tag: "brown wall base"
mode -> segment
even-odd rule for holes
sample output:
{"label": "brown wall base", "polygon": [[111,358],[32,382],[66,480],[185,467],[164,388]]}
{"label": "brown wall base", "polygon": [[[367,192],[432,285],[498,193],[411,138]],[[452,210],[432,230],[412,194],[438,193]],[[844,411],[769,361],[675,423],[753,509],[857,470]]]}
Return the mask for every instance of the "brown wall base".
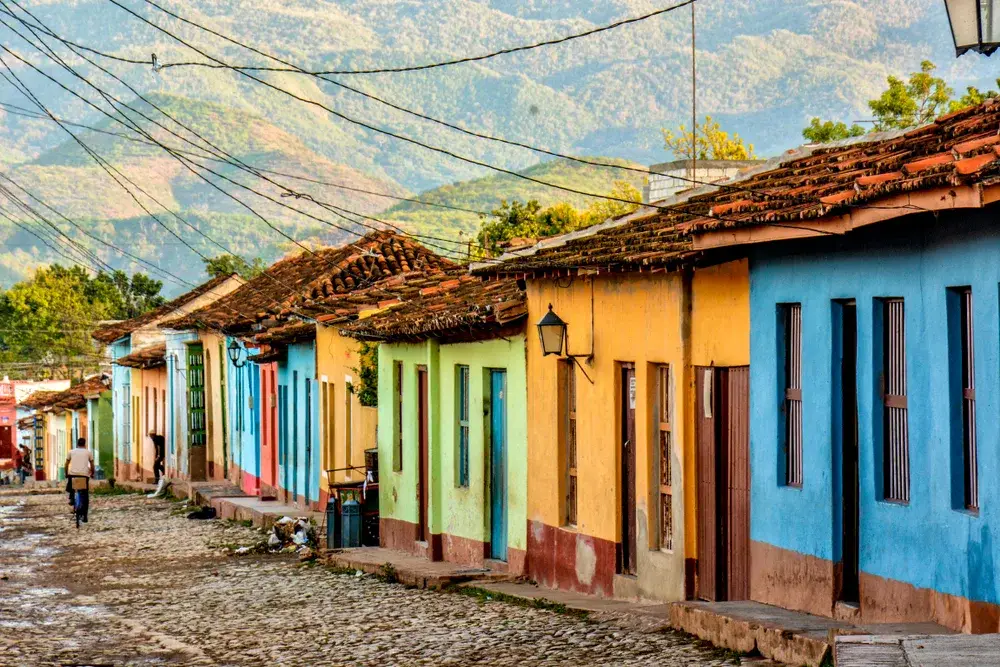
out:
{"label": "brown wall base", "polygon": [[[483,567],[491,557],[489,543],[448,534],[441,534],[442,550],[442,559],[449,562],[476,567]],[[526,573],[526,551],[517,549],[507,548],[507,572],[516,575],[522,575]]]}
{"label": "brown wall base", "polygon": [[616,569],[616,543],[581,534],[575,531],[550,526],[538,521],[529,521],[528,532],[527,569],[529,576],[544,586],[609,597],[614,595],[613,581]]}
{"label": "brown wall base", "polygon": [[[1000,633],[1000,605],[960,597],[861,572],[860,577],[860,612],[858,620],[862,623],[901,623],[932,622],[957,631],[969,633]],[[839,565],[828,561],[759,542],[751,542],[751,598],[756,601],[824,616],[832,616],[836,600],[839,581]]]}

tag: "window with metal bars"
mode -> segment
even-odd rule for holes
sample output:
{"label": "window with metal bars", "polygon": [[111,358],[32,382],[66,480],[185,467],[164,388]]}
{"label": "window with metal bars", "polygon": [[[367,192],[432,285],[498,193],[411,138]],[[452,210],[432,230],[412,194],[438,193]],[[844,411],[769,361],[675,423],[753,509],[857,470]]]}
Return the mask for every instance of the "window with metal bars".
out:
{"label": "window with metal bars", "polygon": [[470,374],[469,367],[460,364],[457,368],[456,379],[458,387],[457,395],[458,399],[457,422],[457,442],[458,446],[457,459],[457,486],[464,487],[469,487],[469,430],[470,426],[469,415],[469,382]]}
{"label": "window with metal bars", "polygon": [[782,363],[784,394],[782,398],[782,407],[784,419],[785,481],[788,486],[801,487],[803,483],[803,431],[802,408],[802,321],[801,304],[793,303],[780,305],[783,333],[783,346]]}
{"label": "window with metal bars", "polygon": [[908,426],[904,300],[900,298],[881,299],[882,315],[883,451],[884,500],[907,503],[910,498],[910,467]]}
{"label": "window with metal bars", "polygon": [[403,443],[403,363],[397,360],[393,365],[394,411],[394,428],[393,453],[392,462],[394,471],[402,471],[403,467],[402,457]]}
{"label": "window with metal bars", "polygon": [[653,412],[656,422],[657,441],[658,499],[659,531],[659,545],[662,550],[673,550],[673,544],[672,469],[672,456],[670,370],[668,365],[658,365],[656,369],[656,405]]}
{"label": "window with metal bars", "polygon": [[979,507],[978,463],[975,394],[975,364],[972,305],[972,294],[970,286],[949,289],[949,314],[951,334],[949,338],[952,348],[950,356],[952,362],[954,407],[952,413],[956,422],[954,431],[956,439],[960,438],[961,453],[960,458],[963,473],[961,495],[955,498],[967,509],[976,511]]}
{"label": "window with metal bars", "polygon": [[572,359],[559,362],[559,368],[562,398],[561,405],[564,439],[563,445],[564,451],[564,469],[566,489],[564,503],[564,515],[565,523],[574,527],[577,523],[578,487],[577,466],[576,382],[575,371]]}

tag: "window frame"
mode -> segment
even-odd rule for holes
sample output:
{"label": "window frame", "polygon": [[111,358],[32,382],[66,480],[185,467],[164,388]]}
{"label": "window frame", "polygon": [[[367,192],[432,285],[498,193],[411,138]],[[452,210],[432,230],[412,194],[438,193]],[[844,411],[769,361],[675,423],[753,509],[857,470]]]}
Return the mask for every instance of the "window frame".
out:
{"label": "window frame", "polygon": [[394,399],[393,404],[394,417],[393,422],[394,435],[393,439],[392,466],[393,472],[403,472],[403,443],[404,401],[404,367],[403,362],[396,360],[392,365]]}
{"label": "window frame", "polygon": [[471,371],[468,365],[458,364],[456,368],[456,444],[456,487],[465,488],[470,487],[469,453],[470,443],[470,389]]}
{"label": "window frame", "polygon": [[803,465],[804,447],[803,418],[802,365],[803,360],[802,311],[801,303],[785,303],[779,305],[782,328],[782,350],[780,359],[782,376],[782,388],[781,405],[783,428],[783,443],[785,463],[784,485],[793,488],[802,488],[804,482]]}
{"label": "window frame", "polygon": [[906,345],[905,302],[902,297],[887,297],[879,300],[882,311],[882,331],[881,388],[883,408],[882,413],[882,450],[883,462],[882,499],[886,502],[907,505],[910,501],[910,453],[909,449],[907,375],[908,370]]}
{"label": "window frame", "polygon": [[561,396],[560,406],[563,431],[563,472],[565,487],[563,502],[563,524],[569,527],[576,527],[578,523],[579,488],[578,467],[577,392],[577,383],[575,363],[572,359],[560,360],[558,368]]}
{"label": "window frame", "polygon": [[[657,364],[653,367],[656,375],[655,408],[653,412],[656,437],[656,449],[654,479],[658,480],[656,497],[657,517],[657,546],[661,551],[674,552],[673,492],[673,461],[672,413],[671,368],[669,364]],[[665,480],[670,483],[664,485]]]}

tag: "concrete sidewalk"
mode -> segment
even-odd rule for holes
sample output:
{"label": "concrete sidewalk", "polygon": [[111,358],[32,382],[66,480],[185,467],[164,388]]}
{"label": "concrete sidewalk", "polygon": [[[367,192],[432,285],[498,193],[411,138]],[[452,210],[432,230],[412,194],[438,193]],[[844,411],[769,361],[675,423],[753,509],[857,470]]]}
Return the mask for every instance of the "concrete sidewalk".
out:
{"label": "concrete sidewalk", "polygon": [[835,664],[839,667],[867,667],[873,665],[881,667],[1000,667],[1000,634],[973,635],[954,634],[950,635],[908,635],[840,636],[835,639]]}
{"label": "concrete sidewalk", "polygon": [[[219,518],[241,521],[251,521],[254,526],[270,529],[275,522],[285,516],[296,517],[305,517],[313,520],[317,527],[317,531],[321,534],[325,526],[325,513],[321,512],[304,511],[293,506],[274,501],[266,500],[248,496],[239,497],[221,496],[207,499],[206,504],[215,508]],[[321,536],[321,541],[326,537]]]}

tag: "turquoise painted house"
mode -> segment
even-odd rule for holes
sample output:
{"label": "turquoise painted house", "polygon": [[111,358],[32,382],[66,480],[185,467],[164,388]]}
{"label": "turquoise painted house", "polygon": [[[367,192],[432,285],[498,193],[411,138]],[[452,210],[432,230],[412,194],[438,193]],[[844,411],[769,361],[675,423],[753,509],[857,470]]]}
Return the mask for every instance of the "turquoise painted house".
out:
{"label": "turquoise painted house", "polygon": [[379,343],[378,399],[379,423],[378,433],[380,537],[383,547],[405,550],[428,558],[478,566],[488,561],[504,564],[512,574],[525,572],[527,537],[527,410],[525,333],[526,297],[515,281],[483,282],[460,269],[409,277],[387,289],[397,297],[375,313],[341,327],[341,334]]}
{"label": "turquoise painted house", "polygon": [[[1000,103],[990,102],[909,131],[840,146],[813,148],[785,158],[771,170],[741,181],[723,202],[694,224],[696,249],[740,249],[750,256],[751,324],[751,599],[784,607],[864,622],[933,622],[962,632],[1000,632],[1000,485],[1000,421],[1000,301]],[[765,190],[767,199],[747,193]]]}

